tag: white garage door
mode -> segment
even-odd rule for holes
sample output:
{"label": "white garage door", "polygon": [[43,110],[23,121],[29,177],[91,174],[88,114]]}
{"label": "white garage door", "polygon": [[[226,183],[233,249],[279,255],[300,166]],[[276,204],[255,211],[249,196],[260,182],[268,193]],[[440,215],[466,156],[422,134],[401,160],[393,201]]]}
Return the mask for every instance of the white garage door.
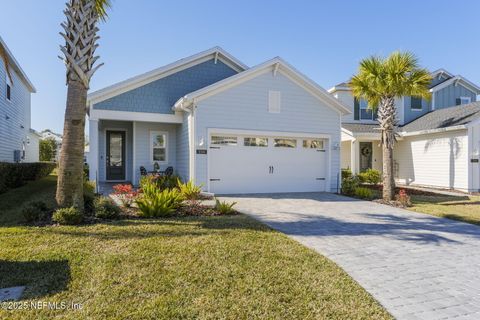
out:
{"label": "white garage door", "polygon": [[209,176],[210,192],[218,194],[249,193],[294,192],[326,191],[327,158],[326,153],[327,140],[316,138],[298,138],[274,136],[211,134],[209,147]]}

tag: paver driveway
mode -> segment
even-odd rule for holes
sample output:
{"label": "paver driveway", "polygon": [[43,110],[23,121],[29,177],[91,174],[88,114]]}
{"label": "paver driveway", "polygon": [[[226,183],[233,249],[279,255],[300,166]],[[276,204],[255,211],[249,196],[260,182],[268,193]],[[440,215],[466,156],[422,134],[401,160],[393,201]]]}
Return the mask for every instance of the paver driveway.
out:
{"label": "paver driveway", "polygon": [[294,193],[289,194],[229,196],[221,199],[237,201],[236,209],[256,218],[326,256],[337,263],[368,291],[398,319],[480,319],[480,227],[464,223],[417,213],[365,201],[361,201],[326,193]]}

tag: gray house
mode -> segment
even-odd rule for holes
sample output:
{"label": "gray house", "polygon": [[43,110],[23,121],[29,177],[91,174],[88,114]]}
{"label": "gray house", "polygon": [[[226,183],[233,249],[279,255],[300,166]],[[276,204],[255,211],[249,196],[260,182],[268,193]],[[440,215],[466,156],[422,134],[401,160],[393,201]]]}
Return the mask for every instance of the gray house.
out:
{"label": "gray house", "polygon": [[282,59],[275,58],[250,68],[219,47],[211,49],[92,93],[88,97],[89,132],[90,146],[88,161],[90,168],[90,179],[98,181],[130,181],[137,185],[142,173],[153,170],[156,164],[163,170],[170,167],[185,180],[193,180],[206,191],[214,193],[236,193],[302,191],[337,191],[340,166],[340,118],[350,112],[346,106]]}
{"label": "gray house", "polygon": [[[414,97],[402,97],[396,99],[399,140],[394,150],[395,178],[399,184],[429,186],[467,191],[480,191],[480,168],[479,164],[480,150],[479,103],[475,101],[480,93],[480,87],[460,75],[454,75],[442,68],[432,73],[432,82],[429,89],[433,97],[428,101]],[[380,133],[374,112],[368,108],[366,101],[354,99],[346,83],[341,83],[328,90],[331,94],[349,106],[352,113],[342,118],[341,167],[351,169],[355,174],[372,168],[382,171],[382,154],[380,144]]]}
{"label": "gray house", "polygon": [[[4,60],[0,58],[0,162],[38,161],[38,154],[32,154],[39,149],[34,146],[35,142],[30,130],[31,124],[31,93],[35,93],[35,88],[1,37],[0,38],[0,47],[5,52],[8,63],[8,71]],[[32,141],[32,147],[29,146]]]}

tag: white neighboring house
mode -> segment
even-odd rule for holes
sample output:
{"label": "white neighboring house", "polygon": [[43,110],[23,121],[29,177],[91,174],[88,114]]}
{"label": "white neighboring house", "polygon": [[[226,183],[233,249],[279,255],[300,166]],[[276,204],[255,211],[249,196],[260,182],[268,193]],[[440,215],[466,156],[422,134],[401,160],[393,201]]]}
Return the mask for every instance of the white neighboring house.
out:
{"label": "white neighboring house", "polygon": [[[433,98],[429,101],[413,97],[403,97],[396,100],[399,140],[394,149],[394,171],[396,181],[400,184],[452,189],[471,192],[480,191],[480,102],[475,102],[480,92],[480,87],[460,75],[453,75],[442,68],[432,73],[432,82],[430,88]],[[368,109],[366,101],[354,99],[347,84],[342,82],[329,90],[331,94],[349,106],[352,113],[342,118],[341,167],[351,169],[354,174],[372,168],[382,171],[382,150],[380,146],[380,133],[375,113]]]}
{"label": "white neighboring house", "polygon": [[192,180],[203,187],[204,191],[218,194],[311,191],[337,191],[339,187],[340,161],[340,121],[342,116],[351,112],[345,105],[282,59],[278,57],[250,68],[218,46],[208,50],[89,94],[88,105],[90,149],[89,154],[90,179],[100,181],[131,181],[137,185],[142,171],[151,171],[157,162],[162,170],[170,167],[185,180]]}
{"label": "white neighboring house", "polygon": [[24,162],[38,162],[39,160],[40,151],[39,148],[39,144],[41,137],[40,133],[34,130],[35,129],[30,129],[30,130],[27,136],[26,151]]}
{"label": "white neighboring house", "polygon": [[10,77],[4,62],[0,57],[0,162],[23,162],[32,159],[38,159],[38,156],[28,154],[29,150],[28,145],[28,138],[30,134],[31,122],[31,94],[37,91],[1,37],[0,38],[0,45],[6,54],[10,73]]}
{"label": "white neighboring house", "polygon": [[58,162],[61,153],[62,141],[62,135],[54,132],[49,129],[46,129],[40,132],[41,138],[41,140],[52,139],[55,141],[56,145],[56,152],[54,160],[56,162]]}

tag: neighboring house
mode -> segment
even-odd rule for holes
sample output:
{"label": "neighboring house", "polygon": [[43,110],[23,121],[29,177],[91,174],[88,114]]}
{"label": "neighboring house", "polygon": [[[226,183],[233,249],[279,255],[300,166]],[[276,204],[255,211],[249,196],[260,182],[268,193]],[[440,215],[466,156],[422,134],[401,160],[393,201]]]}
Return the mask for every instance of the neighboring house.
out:
{"label": "neighboring house", "polygon": [[44,129],[40,134],[41,136],[41,140],[49,139],[53,139],[55,141],[56,145],[56,152],[53,161],[58,162],[61,153],[62,141],[63,138],[62,135],[54,132],[49,129]]}
{"label": "neighboring house", "polygon": [[337,191],[340,167],[340,117],[350,112],[348,108],[279,57],[250,68],[245,65],[219,47],[211,49],[92,93],[88,97],[89,132],[90,146],[89,155],[90,179],[101,181],[131,181],[138,185],[141,165],[149,172],[157,162],[163,170],[170,165],[185,180],[193,180],[206,191],[214,193],[236,193],[306,191]]}
{"label": "neighboring house", "polygon": [[38,162],[39,160],[40,153],[39,144],[41,138],[41,134],[33,129],[30,129],[28,135],[27,134],[26,152],[24,161],[27,162]]}
{"label": "neighboring house", "polygon": [[10,72],[9,77],[4,60],[0,57],[0,162],[21,162],[27,159],[33,159],[34,156],[27,155],[27,143],[30,132],[31,120],[31,94],[36,92],[35,88],[24,72],[15,58],[6,45],[0,36],[0,46],[6,55]]}
{"label": "neighboring house", "polygon": [[[480,133],[477,119],[480,103],[475,102],[480,92],[480,87],[461,76],[455,76],[443,69],[432,72],[432,82],[430,88],[432,97],[430,101],[413,97],[404,97],[396,99],[399,140],[394,149],[394,167],[395,177],[398,183],[410,185],[419,185],[462,190],[463,191],[480,191],[480,169],[479,165]],[[354,99],[346,83],[341,83],[328,91],[351,108],[352,113],[342,118],[341,168],[350,168],[355,174],[372,168],[382,171],[382,150],[380,146],[380,132],[376,119],[376,114],[369,110],[365,101]]]}

